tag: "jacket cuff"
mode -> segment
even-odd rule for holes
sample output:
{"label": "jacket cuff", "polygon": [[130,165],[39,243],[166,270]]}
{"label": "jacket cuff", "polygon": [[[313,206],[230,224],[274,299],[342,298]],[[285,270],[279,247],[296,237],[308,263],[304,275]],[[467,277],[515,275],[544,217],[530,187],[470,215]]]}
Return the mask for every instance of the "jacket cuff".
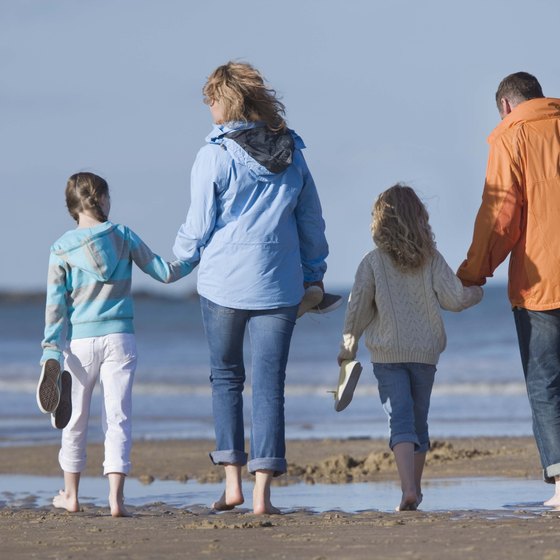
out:
{"label": "jacket cuff", "polygon": [[41,365],[49,359],[53,359],[59,362],[62,368],[63,365],[62,360],[62,354],[60,351],[56,350],[47,349],[43,351],[43,353],[40,362]]}

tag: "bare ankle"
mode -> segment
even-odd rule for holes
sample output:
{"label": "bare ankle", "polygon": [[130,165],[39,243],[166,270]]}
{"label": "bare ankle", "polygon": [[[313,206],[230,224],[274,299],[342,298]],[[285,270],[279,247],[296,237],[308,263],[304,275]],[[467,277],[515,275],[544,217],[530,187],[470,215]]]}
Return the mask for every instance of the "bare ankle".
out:
{"label": "bare ankle", "polygon": [[255,483],[253,491],[253,510],[254,514],[259,515],[267,514],[271,515],[276,514],[281,514],[280,510],[272,505],[270,494],[270,488],[273,475],[273,472],[268,470],[261,470],[255,472]]}
{"label": "bare ankle", "polygon": [[413,491],[403,492],[401,501],[400,505],[395,509],[398,511],[413,511],[417,509],[418,505],[418,496],[415,490]]}
{"label": "bare ankle", "polygon": [[110,498],[109,500],[111,515],[113,517],[131,517],[132,515],[126,508],[124,505],[124,501],[121,499],[114,500]]}
{"label": "bare ankle", "polygon": [[52,501],[53,506],[57,508],[64,509],[71,513],[75,513],[79,511],[79,502],[76,494],[66,492],[65,490],[60,490],[58,495],[55,496]]}
{"label": "bare ankle", "polygon": [[220,498],[212,504],[212,509],[219,511],[229,511],[240,505],[244,504],[244,497],[240,487],[237,491],[233,492],[229,492],[225,490]]}

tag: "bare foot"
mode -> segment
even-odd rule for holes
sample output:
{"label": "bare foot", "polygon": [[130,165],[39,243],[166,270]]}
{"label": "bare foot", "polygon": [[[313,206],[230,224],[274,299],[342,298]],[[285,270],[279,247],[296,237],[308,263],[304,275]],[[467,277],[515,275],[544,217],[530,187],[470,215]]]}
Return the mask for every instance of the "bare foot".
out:
{"label": "bare foot", "polygon": [[280,510],[271,504],[270,491],[271,482],[274,474],[272,470],[257,470],[255,474],[255,484],[253,490],[253,513],[257,515],[277,515],[282,514]]}
{"label": "bare foot", "polygon": [[65,509],[69,512],[74,513],[79,511],[79,503],[77,497],[69,497],[64,490],[60,490],[58,495],[55,496],[52,501],[53,506],[57,508]]}
{"label": "bare foot", "polygon": [[123,501],[119,500],[115,500],[114,502],[109,498],[110,509],[112,517],[130,517],[134,516],[125,508]]}
{"label": "bare foot", "polygon": [[240,490],[228,492],[224,491],[220,499],[214,502],[211,507],[217,511],[229,511],[235,508],[235,507],[244,503],[244,499],[243,495]]}
{"label": "bare foot", "polygon": [[253,509],[253,513],[257,515],[281,515],[282,512],[277,508],[273,506],[269,503],[270,504],[254,504]]}
{"label": "bare foot", "polygon": [[560,507],[560,492],[557,491],[549,500],[545,501],[543,505],[545,506],[557,508]]}
{"label": "bare foot", "polygon": [[272,505],[270,499],[270,492],[266,491],[265,490],[264,494],[256,491],[256,486],[253,495],[253,513],[257,515],[280,515],[281,511],[277,508]]}
{"label": "bare foot", "polygon": [[418,504],[418,497],[416,493],[412,493],[408,494],[403,493],[400,505],[396,509],[396,511],[416,511]]}

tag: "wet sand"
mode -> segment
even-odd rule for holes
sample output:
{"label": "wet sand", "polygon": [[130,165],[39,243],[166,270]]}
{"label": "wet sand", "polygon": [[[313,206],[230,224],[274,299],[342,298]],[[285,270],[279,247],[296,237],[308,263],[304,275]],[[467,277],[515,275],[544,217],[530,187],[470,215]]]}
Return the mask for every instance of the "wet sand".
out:
{"label": "wet sand", "polygon": [[[3,557],[74,558],[118,557],[139,559],[160,558],[261,558],[359,559],[363,558],[464,559],[535,559],[560,560],[560,511],[514,511],[509,512],[472,511],[381,513],[371,504],[372,511],[356,513],[329,512],[318,514],[302,510],[280,516],[256,517],[245,510],[216,514],[206,508],[188,511],[160,503],[140,508],[131,508],[134,518],[112,519],[107,509],[84,504],[80,513],[71,514],[52,508],[5,507],[0,509],[0,539]],[[336,484],[397,479],[396,468],[384,441],[360,439],[344,440],[309,440],[288,442],[289,474],[278,479],[278,485],[299,482]],[[529,438],[476,438],[435,441],[426,465],[425,478],[466,477],[505,477],[539,479],[540,467],[533,440]],[[153,479],[210,482],[220,481],[222,471],[209,463],[212,441],[186,441],[134,442],[132,475],[147,484]],[[56,446],[0,448],[0,474],[59,475]],[[88,449],[87,476],[99,476],[103,447],[92,444]]]}

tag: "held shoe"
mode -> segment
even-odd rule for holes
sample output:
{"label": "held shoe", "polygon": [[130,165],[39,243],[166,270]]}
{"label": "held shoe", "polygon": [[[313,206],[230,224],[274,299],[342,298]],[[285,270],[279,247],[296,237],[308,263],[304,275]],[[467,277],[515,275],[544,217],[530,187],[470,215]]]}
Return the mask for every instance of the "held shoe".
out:
{"label": "held shoe", "polygon": [[322,314],[330,312],[338,308],[343,302],[342,296],[328,293],[324,293],[322,300],[319,303],[308,310],[311,313]]}
{"label": "held shoe", "polygon": [[48,359],[42,364],[41,374],[36,393],[37,403],[40,410],[44,413],[51,413],[55,411],[58,405],[60,398],[60,365],[57,359]]}
{"label": "held shoe", "polygon": [[54,428],[60,429],[64,429],[69,422],[72,415],[72,375],[67,371],[63,371],[61,375],[61,385],[60,400],[57,408],[51,415],[51,423]]}
{"label": "held shoe", "polygon": [[342,362],[340,369],[338,384],[336,391],[333,390],[335,402],[334,407],[337,412],[344,410],[348,406],[351,401],[362,370],[361,364],[356,361],[346,360]]}
{"label": "held shoe", "polygon": [[324,297],[323,290],[319,286],[313,285],[305,289],[304,295],[299,305],[297,316],[298,319],[300,317],[310,310],[320,304]]}

